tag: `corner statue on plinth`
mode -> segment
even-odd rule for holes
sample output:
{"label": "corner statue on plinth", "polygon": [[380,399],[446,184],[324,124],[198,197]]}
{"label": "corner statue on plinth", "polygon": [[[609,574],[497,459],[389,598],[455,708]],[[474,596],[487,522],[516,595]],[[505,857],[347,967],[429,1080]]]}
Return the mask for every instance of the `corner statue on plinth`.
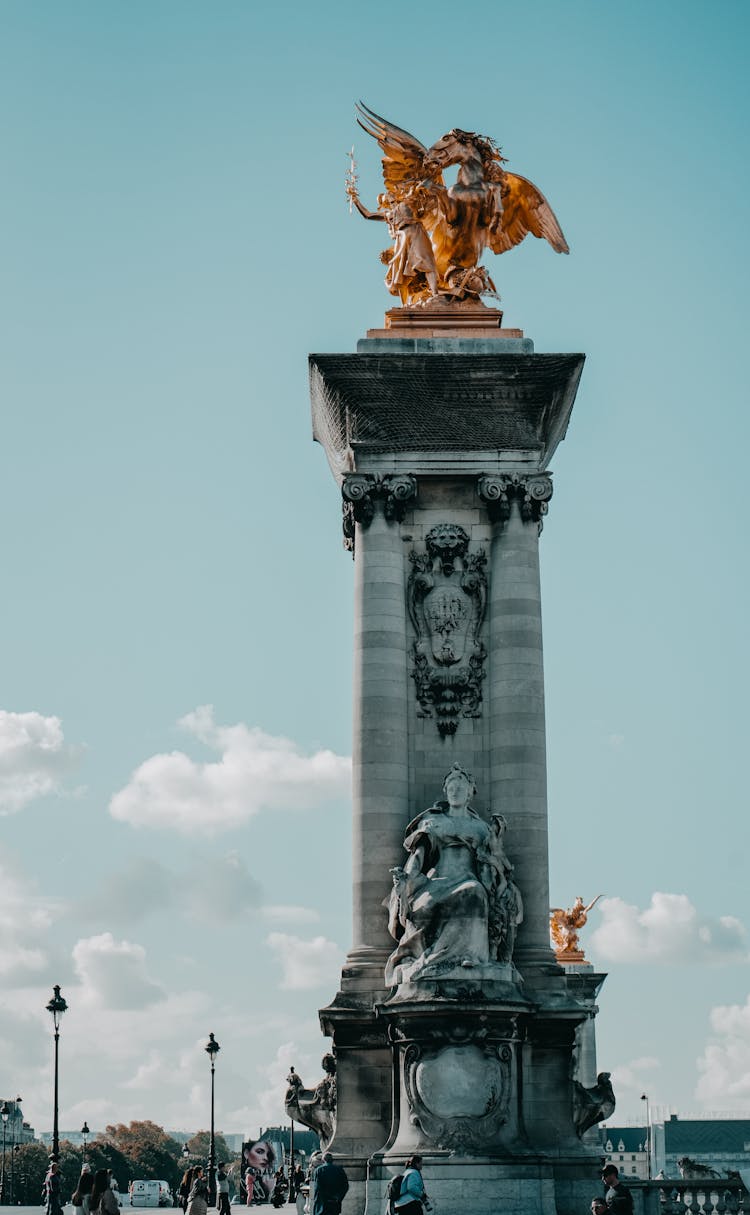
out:
{"label": "corner statue on plinth", "polygon": [[385,976],[387,986],[463,975],[469,980],[478,969],[489,978],[488,967],[511,964],[517,930],[524,917],[521,894],[513,879],[513,868],[502,845],[507,823],[501,814],[493,814],[488,824],[468,804],[476,790],[472,776],[462,767],[454,763],[443,782],[445,798],[418,815],[408,826],[403,844],[409,855],[405,866],[392,868],[393,888],[387,902],[390,934],[399,942],[386,963]]}
{"label": "corner statue on plinth", "polygon": [[287,1116],[314,1131],[319,1137],[322,1150],[326,1149],[335,1132],[336,1122],[336,1061],[333,1053],[327,1052],[320,1061],[326,1076],[311,1090],[305,1088],[302,1079],[296,1072],[294,1066],[290,1068],[284,1102]]}
{"label": "corner statue on plinth", "polygon": [[[386,286],[405,306],[477,304],[483,294],[497,295],[488,271],[479,263],[486,248],[499,255],[519,244],[528,233],[546,240],[558,254],[570,252],[556,217],[541,191],[528,179],[503,169],[504,158],[493,139],[455,128],[427,149],[418,139],[361,105],[357,105],[359,126],[378,141],[384,155],[382,163],[385,191],[378,196],[377,211],[368,211],[359,198],[353,155],[345,190],[351,202],[365,219],[386,222],[393,244],[380,255],[387,267]],[[459,165],[456,183],[446,188],[442,171],[453,165]]]}
{"label": "corner statue on plinth", "polygon": [[571,908],[552,908],[550,912],[550,930],[551,940],[557,960],[562,963],[569,962],[581,962],[585,960],[585,955],[579,944],[578,931],[586,925],[588,914],[603,895],[599,894],[589,904],[584,906],[583,897],[577,896]]}

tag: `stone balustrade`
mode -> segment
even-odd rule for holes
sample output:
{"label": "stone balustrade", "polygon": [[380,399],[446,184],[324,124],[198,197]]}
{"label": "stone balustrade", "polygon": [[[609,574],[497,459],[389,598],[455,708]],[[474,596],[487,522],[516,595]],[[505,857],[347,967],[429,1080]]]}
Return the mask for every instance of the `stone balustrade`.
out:
{"label": "stone balustrade", "polygon": [[635,1215],[726,1215],[750,1215],[750,1195],[741,1181],[718,1178],[702,1181],[678,1178],[625,1181],[633,1195]]}

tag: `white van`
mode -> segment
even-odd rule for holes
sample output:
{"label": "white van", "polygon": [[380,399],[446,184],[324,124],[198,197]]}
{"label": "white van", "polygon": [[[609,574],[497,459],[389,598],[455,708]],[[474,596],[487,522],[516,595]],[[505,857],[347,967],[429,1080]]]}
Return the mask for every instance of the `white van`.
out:
{"label": "white van", "polygon": [[158,1180],[133,1180],[129,1187],[130,1205],[136,1207],[156,1207],[160,1206],[161,1184]]}

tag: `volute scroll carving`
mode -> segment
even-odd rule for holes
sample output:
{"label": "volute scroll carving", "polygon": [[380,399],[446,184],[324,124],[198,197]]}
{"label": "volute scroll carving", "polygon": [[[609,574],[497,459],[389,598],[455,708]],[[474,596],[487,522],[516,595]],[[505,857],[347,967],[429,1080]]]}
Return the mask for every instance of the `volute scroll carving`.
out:
{"label": "volute scroll carving", "polygon": [[486,650],[481,638],[487,600],[486,554],[481,550],[473,554],[468,553],[469,535],[460,525],[446,523],[432,527],[425,539],[426,553],[410,553],[412,568],[407,587],[407,608],[415,632],[413,677],[415,681],[420,716],[435,716],[440,735],[455,734],[460,717],[480,716]]}
{"label": "volute scroll carving", "polygon": [[342,503],[344,547],[354,554],[355,523],[367,528],[371,524],[375,514],[376,503],[382,504],[384,516],[388,521],[402,521],[409,503],[417,496],[417,480],[412,474],[392,475],[349,473],[345,476],[342,485]]}
{"label": "volute scroll carving", "polygon": [[541,533],[543,522],[543,517],[548,511],[548,505],[553,493],[553,485],[551,475],[547,473],[526,474],[522,473],[502,473],[490,475],[484,475],[479,478],[477,488],[479,496],[487,505],[489,515],[492,522],[505,522],[510,516],[511,506],[514,501],[518,502],[522,518],[527,522],[532,521],[537,523]]}

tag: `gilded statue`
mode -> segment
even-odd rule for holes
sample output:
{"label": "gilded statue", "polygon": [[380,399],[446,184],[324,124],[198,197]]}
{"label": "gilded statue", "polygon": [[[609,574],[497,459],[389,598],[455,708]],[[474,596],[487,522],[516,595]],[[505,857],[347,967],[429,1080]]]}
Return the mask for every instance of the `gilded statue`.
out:
{"label": "gilded statue", "polygon": [[476,788],[469,772],[454,763],[443,782],[445,797],[418,815],[407,827],[403,846],[409,855],[405,865],[391,869],[393,886],[388,903],[390,933],[398,943],[386,965],[385,978],[388,986],[462,973],[469,979],[472,971],[493,964],[511,964],[517,930],[524,917],[522,901],[503,842],[507,825],[503,815],[493,814],[488,824],[468,803]]}
{"label": "gilded statue", "polygon": [[584,927],[587,921],[588,913],[603,895],[599,894],[585,907],[582,897],[578,895],[573,905],[569,909],[552,908],[550,912],[550,929],[552,942],[558,959],[574,958],[578,962],[585,957],[579,946],[578,931]]}
{"label": "gilded statue", "polygon": [[[364,218],[387,223],[392,245],[380,255],[387,267],[386,284],[391,294],[399,297],[404,306],[478,302],[483,294],[498,295],[486,268],[480,264],[485,249],[500,255],[521,242],[527,234],[546,239],[558,254],[570,251],[557,219],[542,192],[527,179],[504,168],[505,159],[491,138],[455,128],[428,148],[408,132],[381,118],[360,102],[357,123],[378,142],[384,154],[382,162],[385,191],[378,196],[376,210],[370,211],[360,200],[353,160],[346,184],[347,196]],[[443,170],[458,164],[456,183],[446,187]]]}

